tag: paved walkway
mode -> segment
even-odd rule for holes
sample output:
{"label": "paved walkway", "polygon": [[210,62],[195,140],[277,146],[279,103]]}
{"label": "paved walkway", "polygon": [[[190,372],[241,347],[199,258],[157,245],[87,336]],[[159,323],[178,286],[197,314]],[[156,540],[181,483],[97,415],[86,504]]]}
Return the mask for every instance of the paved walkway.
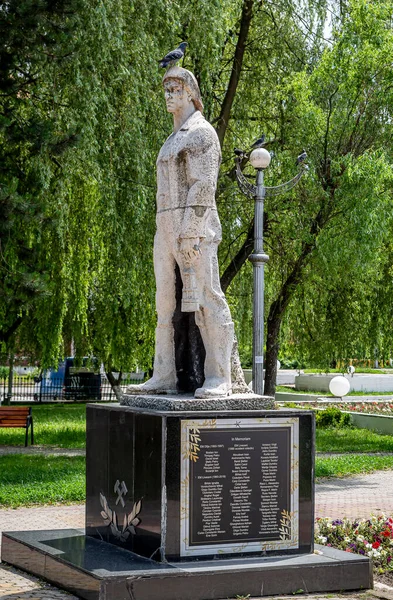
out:
{"label": "paved walkway", "polygon": [[0,456],[11,454],[16,454],[43,455],[50,456],[48,455],[67,456],[83,456],[87,453],[85,449],[71,448],[64,448],[36,445],[24,447],[25,446],[0,446]]}
{"label": "paved walkway", "polygon": [[[393,471],[380,471],[375,473],[348,478],[326,480],[316,485],[316,504],[315,517],[341,518],[345,516],[353,519],[369,517],[372,513],[393,515]],[[0,510],[0,531],[47,529],[84,528],[84,505],[58,506],[36,507]],[[57,589],[31,576],[4,565],[0,565],[0,600],[77,600],[73,596]],[[373,596],[389,600],[393,600],[393,589],[379,586],[374,592],[348,593],[342,595],[326,594],[307,596],[307,600],[318,598],[328,598],[332,600],[345,597],[349,600],[367,600]]]}
{"label": "paved walkway", "polygon": [[356,519],[367,518],[372,514],[384,513],[393,516],[393,471],[379,471],[374,473],[339,479],[327,479],[315,486],[316,496],[316,505],[315,514],[316,518],[320,517],[339,518],[346,517]]}

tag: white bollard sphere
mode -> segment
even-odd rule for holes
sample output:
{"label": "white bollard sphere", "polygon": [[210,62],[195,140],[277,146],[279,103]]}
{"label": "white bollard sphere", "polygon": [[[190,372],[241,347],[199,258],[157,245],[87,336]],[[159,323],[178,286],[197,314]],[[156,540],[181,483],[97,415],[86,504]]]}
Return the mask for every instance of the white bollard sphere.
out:
{"label": "white bollard sphere", "polygon": [[264,148],[255,148],[251,153],[249,159],[252,166],[256,169],[266,169],[269,165],[271,160],[271,156],[269,152]]}
{"label": "white bollard sphere", "polygon": [[346,395],[350,390],[350,383],[345,377],[340,375],[335,377],[330,381],[329,385],[329,389],[333,396],[338,397],[342,397]]}

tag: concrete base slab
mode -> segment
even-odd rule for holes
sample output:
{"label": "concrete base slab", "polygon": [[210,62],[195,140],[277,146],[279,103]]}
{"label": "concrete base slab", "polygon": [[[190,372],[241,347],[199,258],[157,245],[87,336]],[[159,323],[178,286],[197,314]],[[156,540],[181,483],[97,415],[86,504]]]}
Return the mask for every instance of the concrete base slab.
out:
{"label": "concrete base slab", "polygon": [[143,409],[167,412],[174,411],[211,411],[234,410],[244,411],[247,410],[275,410],[275,405],[274,398],[269,396],[262,396],[249,392],[251,393],[235,394],[216,398],[198,399],[190,394],[163,395],[147,394],[130,394],[124,393],[118,396],[119,401],[121,406],[128,406],[137,409]]}
{"label": "concrete base slab", "polygon": [[367,589],[373,587],[372,568],[370,559],[319,545],[313,554],[268,557],[262,558],[258,557],[159,563],[107,543],[87,537],[82,530],[47,530],[3,533],[2,548],[2,561],[38,576],[86,600],[218,600],[250,595],[254,597],[289,594]]}

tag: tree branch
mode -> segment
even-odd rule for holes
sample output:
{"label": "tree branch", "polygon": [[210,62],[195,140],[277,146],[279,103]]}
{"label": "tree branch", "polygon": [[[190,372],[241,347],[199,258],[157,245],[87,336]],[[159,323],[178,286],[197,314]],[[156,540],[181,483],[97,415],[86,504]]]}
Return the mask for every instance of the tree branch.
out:
{"label": "tree branch", "polygon": [[229,286],[233,279],[240,270],[243,265],[252,251],[254,242],[254,219],[252,219],[248,229],[246,238],[241,247],[238,251],[225,270],[220,280],[221,287],[224,293]]}
{"label": "tree branch", "polygon": [[254,0],[244,0],[243,5],[240,24],[240,29],[233,60],[231,73],[227,90],[221,108],[216,130],[221,145],[222,147],[230,116],[230,115],[242,69],[243,61],[252,15]]}
{"label": "tree branch", "polygon": [[339,88],[337,87],[334,91],[329,98],[329,107],[326,124],[326,129],[324,143],[324,164],[326,169],[327,160],[328,142],[328,141],[330,125],[330,120],[332,115],[333,109],[333,99],[336,94],[337,93]]}
{"label": "tree branch", "polygon": [[10,327],[9,327],[4,331],[0,331],[0,341],[3,342],[7,343],[23,321],[23,317],[19,316]]}

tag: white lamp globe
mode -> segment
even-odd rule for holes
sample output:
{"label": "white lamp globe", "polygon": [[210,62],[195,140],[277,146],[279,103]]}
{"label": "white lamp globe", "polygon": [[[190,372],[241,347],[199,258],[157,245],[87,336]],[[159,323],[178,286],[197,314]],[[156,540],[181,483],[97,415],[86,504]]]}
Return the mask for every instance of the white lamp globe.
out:
{"label": "white lamp globe", "polygon": [[252,166],[256,169],[264,169],[268,167],[270,163],[271,159],[271,155],[266,149],[261,147],[262,148],[257,148],[252,151],[249,159]]}
{"label": "white lamp globe", "polygon": [[350,382],[344,376],[340,375],[335,377],[330,381],[329,385],[329,389],[333,396],[338,397],[342,397],[346,395],[350,390]]}

